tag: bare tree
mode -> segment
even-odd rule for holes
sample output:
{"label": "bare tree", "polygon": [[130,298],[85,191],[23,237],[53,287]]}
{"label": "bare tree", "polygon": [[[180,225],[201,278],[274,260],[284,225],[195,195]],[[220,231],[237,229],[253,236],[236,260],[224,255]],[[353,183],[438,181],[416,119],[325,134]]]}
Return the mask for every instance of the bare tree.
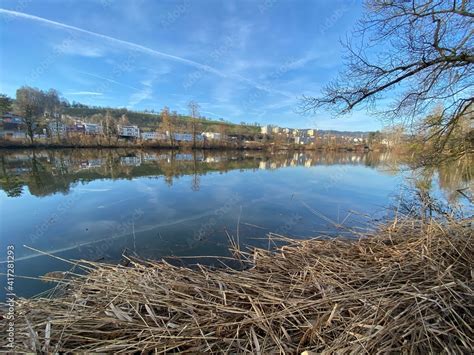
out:
{"label": "bare tree", "polygon": [[190,101],[188,104],[189,111],[191,118],[192,135],[193,143],[193,148],[196,148],[196,142],[197,124],[197,120],[199,116],[199,108],[200,108],[198,103],[194,101]]}
{"label": "bare tree", "polygon": [[[341,72],[338,78],[328,84],[324,89],[321,97],[303,97],[301,109],[305,112],[325,108],[333,109],[337,114],[344,114],[356,108],[367,108],[379,113],[392,120],[403,118],[411,123],[418,121],[441,102],[443,107],[438,127],[432,135],[425,138],[435,140],[438,151],[443,150],[449,137],[460,121],[472,114],[474,98],[473,93],[473,56],[474,10],[472,2],[468,0],[417,0],[407,1],[385,0],[367,0],[365,4],[365,13],[352,37],[345,41],[344,45],[347,52],[345,59],[345,70]],[[390,105],[378,109],[376,104],[386,97],[393,99]]]}
{"label": "bare tree", "polygon": [[54,128],[56,135],[57,141],[60,141],[61,137],[61,124],[62,126],[61,117],[61,104],[60,95],[58,91],[54,89],[50,89],[44,93],[44,110],[50,117],[51,122]]}
{"label": "bare tree", "polygon": [[108,143],[110,146],[112,138],[113,137],[118,137],[118,126],[117,128],[116,120],[111,115],[109,110],[107,110],[105,116],[102,123],[103,129],[103,133],[107,138]]}
{"label": "bare tree", "polygon": [[39,122],[40,118],[44,111],[44,93],[40,90],[25,86],[16,91],[16,109],[18,114],[23,117],[23,122],[26,126],[27,134],[33,144],[34,142],[34,130]]}
{"label": "bare tree", "polygon": [[174,127],[171,116],[170,115],[169,109],[166,105],[162,110],[160,114],[162,122],[161,123],[161,128],[166,132],[168,132],[169,138],[169,142],[172,148],[174,143],[173,137],[174,133]]}

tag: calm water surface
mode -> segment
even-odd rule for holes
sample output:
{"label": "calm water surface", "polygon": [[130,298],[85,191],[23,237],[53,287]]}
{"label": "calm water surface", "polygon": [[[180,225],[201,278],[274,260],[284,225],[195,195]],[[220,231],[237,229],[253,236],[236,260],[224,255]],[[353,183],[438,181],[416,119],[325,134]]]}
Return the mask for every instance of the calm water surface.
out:
{"label": "calm water surface", "polygon": [[[23,245],[70,259],[83,259],[119,262],[124,251],[144,257],[228,255],[227,233],[238,236],[242,245],[268,246],[267,232],[302,238],[336,233],[332,221],[363,228],[367,218],[384,218],[389,213],[387,209],[407,183],[407,173],[394,169],[393,159],[387,153],[290,153],[266,154],[258,152],[208,152],[182,153],[162,151],[114,150],[40,150],[34,151],[0,151],[1,253],[1,271],[5,273],[6,245],[15,245],[16,275],[35,277],[57,270],[67,270],[70,265],[27,248]],[[52,284],[16,277],[15,288],[18,295],[29,296],[49,288]],[[437,178],[434,189],[448,198],[458,186],[457,182],[451,188]]]}

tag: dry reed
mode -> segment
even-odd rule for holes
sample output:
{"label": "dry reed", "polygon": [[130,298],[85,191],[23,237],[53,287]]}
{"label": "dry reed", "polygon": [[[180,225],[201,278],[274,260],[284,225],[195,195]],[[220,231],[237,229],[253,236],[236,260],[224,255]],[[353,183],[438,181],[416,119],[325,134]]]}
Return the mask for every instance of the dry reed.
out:
{"label": "dry reed", "polygon": [[[167,262],[133,262],[128,267],[81,261],[80,266],[88,270],[86,275],[61,280],[62,294],[47,298],[19,299],[16,305],[16,351],[41,352],[152,352],[295,353],[310,352],[335,353],[467,353],[473,350],[473,309],[474,305],[472,220],[440,224],[436,222],[405,221],[381,228],[373,235],[358,240],[328,239],[297,240],[283,239],[285,245],[271,252],[260,249],[240,254],[240,260],[249,266],[243,270],[213,269],[204,266],[190,267],[174,266]],[[0,339],[0,346],[6,346],[6,339]]]}

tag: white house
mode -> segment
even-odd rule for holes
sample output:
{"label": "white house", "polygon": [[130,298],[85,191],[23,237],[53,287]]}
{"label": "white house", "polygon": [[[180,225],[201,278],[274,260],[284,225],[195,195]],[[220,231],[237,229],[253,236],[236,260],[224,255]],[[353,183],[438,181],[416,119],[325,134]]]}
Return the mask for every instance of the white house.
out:
{"label": "white house", "polygon": [[84,128],[84,132],[87,134],[93,134],[91,135],[98,134],[102,134],[103,130],[102,131],[102,126],[99,124],[87,123],[83,123]]}
{"label": "white house", "polygon": [[66,125],[60,122],[49,122],[48,125],[48,131],[50,132],[51,136],[56,136],[59,134],[60,136],[64,136],[66,132]]}
{"label": "white house", "polygon": [[141,138],[144,140],[166,140],[167,138],[167,136],[165,134],[156,132],[142,132],[141,134]]}
{"label": "white house", "polygon": [[209,132],[203,132],[202,135],[208,139],[215,140],[220,140],[222,138],[222,134],[221,133]]}
{"label": "white house", "polygon": [[[175,133],[174,135],[173,133],[174,140],[178,142],[181,141],[192,142],[193,140],[193,135],[188,133]],[[204,139],[202,135],[196,135],[196,141],[203,141],[203,139]]]}
{"label": "white house", "polygon": [[261,127],[261,133],[264,134],[270,134],[272,130],[272,126],[270,125],[266,125]]}
{"label": "white house", "polygon": [[138,126],[130,125],[128,126],[119,126],[119,136],[127,138],[139,138],[140,136],[140,128],[139,130]]}

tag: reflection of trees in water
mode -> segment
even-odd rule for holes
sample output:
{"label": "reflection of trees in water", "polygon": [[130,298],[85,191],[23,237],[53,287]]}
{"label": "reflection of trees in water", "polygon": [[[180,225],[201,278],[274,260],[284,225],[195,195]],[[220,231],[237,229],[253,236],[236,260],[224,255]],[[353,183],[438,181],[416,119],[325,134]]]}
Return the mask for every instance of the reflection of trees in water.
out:
{"label": "reflection of trees in water", "polygon": [[445,191],[448,201],[452,202],[457,200],[460,196],[458,190],[469,189],[468,193],[472,194],[474,191],[474,155],[465,155],[458,160],[445,163],[438,168],[439,186]]}
{"label": "reflection of trees in water", "polygon": [[447,201],[453,204],[463,197],[472,200],[472,194],[474,190],[474,160],[472,155],[466,155],[455,161],[446,161],[436,167],[430,166],[414,169],[413,174],[413,186],[420,195],[428,197],[432,191],[435,178],[439,186],[443,192]]}
{"label": "reflection of trees in water", "polygon": [[[200,177],[210,172],[226,172],[237,169],[242,170],[275,169],[293,166],[342,165],[359,165],[375,168],[385,173],[396,172],[401,164],[399,157],[385,153],[371,152],[366,153],[344,152],[292,152],[282,151],[274,153],[268,153],[257,151],[198,151],[190,152],[155,150],[105,149],[101,150],[77,149],[65,149],[63,150],[13,151],[0,151],[0,187],[10,196],[19,196],[22,192],[22,187],[27,186],[33,195],[42,196],[58,192],[68,193],[72,184],[100,179],[128,179],[144,176],[163,176],[166,183],[171,186],[174,180],[187,175],[191,176],[191,190],[198,191],[200,187]],[[440,185],[448,191],[453,191],[472,179],[472,160],[454,166],[439,168]]]}
{"label": "reflection of trees in water", "polygon": [[0,158],[1,170],[2,172],[0,180],[0,186],[2,190],[4,190],[8,197],[17,197],[21,195],[23,190],[23,182],[16,176],[12,174],[7,173],[6,168],[6,160],[4,155],[1,155]]}

